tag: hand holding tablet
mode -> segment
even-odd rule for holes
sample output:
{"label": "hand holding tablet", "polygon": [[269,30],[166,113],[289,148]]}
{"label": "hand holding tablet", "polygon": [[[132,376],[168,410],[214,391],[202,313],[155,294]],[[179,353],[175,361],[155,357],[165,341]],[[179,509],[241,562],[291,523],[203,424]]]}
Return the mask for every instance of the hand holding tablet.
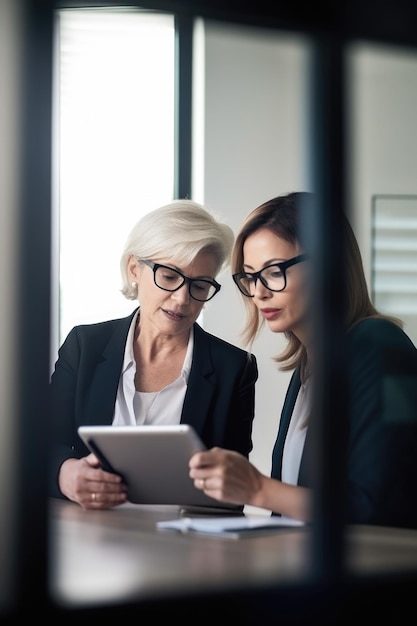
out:
{"label": "hand holding tablet", "polygon": [[121,475],[128,486],[128,501],[137,504],[146,504],[214,507],[218,509],[235,510],[239,507],[214,500],[195,487],[190,477],[188,464],[192,454],[206,448],[191,425],[182,424],[165,426],[81,426],[77,431],[91,452],[96,455],[104,469]]}

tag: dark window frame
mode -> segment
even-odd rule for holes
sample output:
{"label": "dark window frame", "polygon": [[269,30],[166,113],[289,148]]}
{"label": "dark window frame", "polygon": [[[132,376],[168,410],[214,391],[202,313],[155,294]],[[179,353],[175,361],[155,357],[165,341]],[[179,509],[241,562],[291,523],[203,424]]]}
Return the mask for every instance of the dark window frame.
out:
{"label": "dark window frame", "polygon": [[[15,570],[11,572],[13,597],[12,610],[6,617],[18,616],[28,609],[39,615],[49,608],[48,597],[46,477],[48,444],[47,437],[49,358],[51,210],[51,177],[44,173],[51,172],[51,118],[53,27],[53,11],[60,8],[111,7],[113,2],[61,2],[28,0],[24,5],[22,41],[22,94],[21,127],[22,131],[20,183],[21,193],[16,257],[20,259],[16,269],[19,335],[16,339],[17,368],[25,393],[21,395],[16,418],[18,469],[16,479],[16,526],[13,531],[12,541],[16,547]],[[345,204],[345,188],[343,120],[344,86],[343,50],[350,40],[360,38],[417,48],[414,1],[398,0],[394,3],[353,2],[342,5],[325,3],[323,12],[314,4],[297,14],[298,3],[239,3],[220,1],[200,2],[193,11],[189,0],[165,2],[128,2],[123,4],[178,13],[185,32],[193,15],[237,23],[247,23],[310,34],[315,42],[313,81],[322,87],[312,98],[311,125],[315,130],[310,143],[316,159],[313,178],[320,204],[319,225],[313,244],[326,249],[319,263],[325,285],[332,285],[332,269],[327,275],[324,266],[331,232],[334,243],[332,268],[338,269],[341,262],[338,243],[339,218]],[[343,566],[342,527],[340,523],[340,499],[332,500],[337,484],[337,472],[327,481],[326,472],[337,452],[337,446],[325,446],[326,439],[330,436],[333,397],[322,406],[324,454],[318,473],[325,480],[317,502],[318,510],[317,554],[324,555],[318,576],[326,584],[337,583]],[[178,117],[178,132],[181,136],[177,195],[188,195],[191,177],[191,137],[186,120]],[[318,328],[324,354],[321,376],[331,375],[337,341],[331,344],[332,338],[321,332],[330,308],[324,297]],[[36,271],[28,282],[23,257],[36,260]],[[182,57],[189,42],[179,45],[180,66],[184,65]],[[185,99],[188,88],[180,79],[179,92]],[[331,112],[331,127],[327,127],[324,111]],[[33,541],[34,527],[37,535]]]}

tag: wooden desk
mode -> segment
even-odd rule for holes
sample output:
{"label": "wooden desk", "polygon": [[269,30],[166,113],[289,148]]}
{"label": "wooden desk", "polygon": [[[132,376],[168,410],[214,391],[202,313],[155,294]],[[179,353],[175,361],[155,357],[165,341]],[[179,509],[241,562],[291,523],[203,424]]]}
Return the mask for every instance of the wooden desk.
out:
{"label": "wooden desk", "polygon": [[[157,520],[178,518],[180,509],[170,506],[163,507],[127,505],[107,511],[85,511],[77,505],[65,501],[50,500],[50,595],[60,609],[105,608],[145,603],[155,606],[164,601],[186,599],[189,607],[191,598],[204,597],[213,610],[213,601],[221,597],[245,599],[261,597],[267,589],[276,598],[283,589],[287,598],[303,589],[311,589],[311,530],[304,528],[285,529],[271,534],[234,539],[157,530]],[[352,527],[347,530],[348,572],[354,582],[362,587],[378,581],[392,582],[398,578],[414,583],[417,579],[417,531],[367,527]],[[299,602],[303,603],[303,596],[298,595]]]}

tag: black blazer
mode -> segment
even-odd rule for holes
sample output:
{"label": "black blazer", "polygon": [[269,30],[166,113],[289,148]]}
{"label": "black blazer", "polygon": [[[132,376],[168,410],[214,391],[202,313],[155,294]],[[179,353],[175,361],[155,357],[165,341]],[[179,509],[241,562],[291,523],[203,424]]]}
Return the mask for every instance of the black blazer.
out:
{"label": "black blazer", "polygon": [[[50,391],[52,432],[49,494],[54,497],[62,497],[57,480],[59,469],[64,460],[70,457],[79,458],[89,453],[76,432],[79,425],[104,425],[112,423],[116,397],[123,361],[127,334],[136,309],[130,316],[97,324],[83,325],[73,328],[60,348],[50,384]],[[194,327],[194,351],[181,418],[181,422],[192,425],[200,436],[207,447],[219,446],[236,450],[247,457],[252,448],[252,424],[254,416],[255,388],[258,372],[255,356],[205,331],[195,322]]]}
{"label": "black blazer", "polygon": [[[347,455],[346,512],[346,522],[417,528],[417,349],[403,331],[389,321],[374,318],[361,321],[347,335],[347,378],[349,393],[349,434]],[[283,407],[278,434],[274,449],[271,476],[280,479],[283,449],[290,420],[300,385],[300,373],[297,368],[291,379]],[[306,437],[297,484],[314,488],[312,465],[314,425],[311,421]]]}

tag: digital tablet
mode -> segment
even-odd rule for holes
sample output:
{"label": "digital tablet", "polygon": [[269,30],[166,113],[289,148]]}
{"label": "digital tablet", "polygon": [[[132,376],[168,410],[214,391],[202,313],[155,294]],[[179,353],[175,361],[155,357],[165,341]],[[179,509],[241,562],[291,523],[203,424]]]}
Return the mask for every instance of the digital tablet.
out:
{"label": "digital tablet", "polygon": [[207,507],[225,510],[239,510],[241,507],[220,502],[205,495],[203,491],[197,489],[189,475],[188,463],[192,455],[205,447],[195,430],[190,425],[151,426],[79,426],[78,433],[91,452],[97,456],[103,469],[114,472],[122,476],[127,485],[129,502],[137,504],[177,505],[188,507]]}

